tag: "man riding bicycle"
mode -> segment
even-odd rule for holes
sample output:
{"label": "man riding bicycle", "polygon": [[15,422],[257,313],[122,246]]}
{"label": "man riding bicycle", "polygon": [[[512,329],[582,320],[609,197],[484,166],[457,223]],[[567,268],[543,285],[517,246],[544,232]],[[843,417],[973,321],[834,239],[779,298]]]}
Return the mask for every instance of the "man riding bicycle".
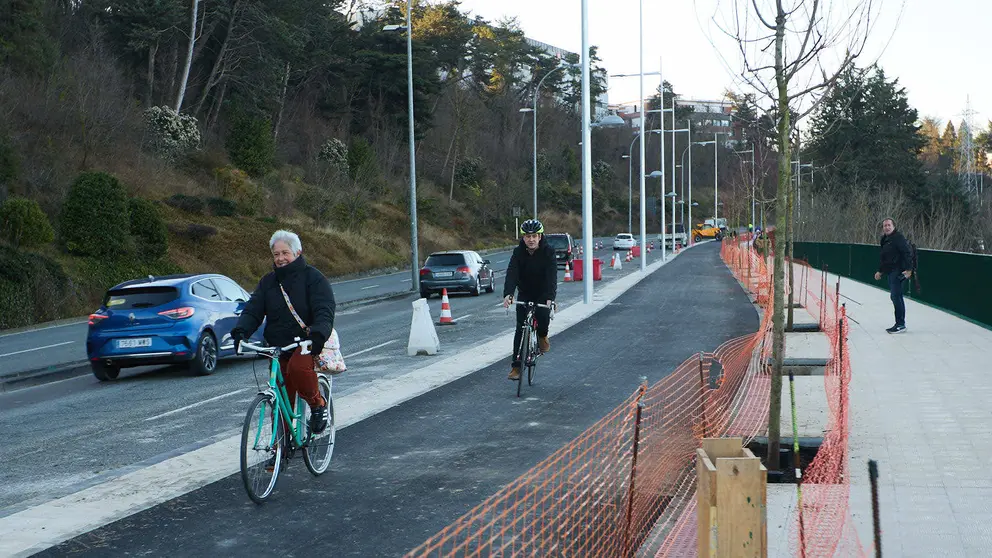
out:
{"label": "man riding bicycle", "polygon": [[[514,303],[514,292],[517,291],[521,302],[530,302],[551,306],[556,297],[557,289],[557,264],[554,248],[548,244],[544,238],[544,226],[538,219],[530,219],[521,224],[520,231],[522,238],[519,244],[514,250],[507,269],[503,292],[504,297],[503,304],[505,309]],[[527,307],[519,305],[516,308],[516,326],[512,351],[512,366],[508,379],[516,381],[520,378],[521,358],[518,352],[522,335],[522,327],[527,314]],[[535,311],[538,325],[538,337],[540,352],[544,353],[550,351],[550,343],[548,339],[550,320],[550,309],[537,307]]]}

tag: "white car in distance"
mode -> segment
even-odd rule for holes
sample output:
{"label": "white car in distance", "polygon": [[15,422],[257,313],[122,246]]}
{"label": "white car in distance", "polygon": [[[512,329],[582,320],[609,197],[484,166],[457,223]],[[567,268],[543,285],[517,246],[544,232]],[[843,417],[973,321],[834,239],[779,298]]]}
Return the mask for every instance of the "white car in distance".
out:
{"label": "white car in distance", "polygon": [[633,235],[629,233],[621,233],[617,234],[613,242],[613,250],[630,250],[636,245],[636,241]]}

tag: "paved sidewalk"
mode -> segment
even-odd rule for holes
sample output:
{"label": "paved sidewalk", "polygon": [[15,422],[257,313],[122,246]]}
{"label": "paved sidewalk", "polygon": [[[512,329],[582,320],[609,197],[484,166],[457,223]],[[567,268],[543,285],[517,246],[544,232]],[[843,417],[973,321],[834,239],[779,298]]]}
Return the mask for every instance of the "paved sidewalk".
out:
{"label": "paved sidewalk", "polygon": [[[892,306],[887,291],[842,277],[840,291],[851,321],[848,342],[852,371],[850,436],[851,514],[863,548],[870,553],[873,545],[871,500],[867,464],[870,458],[879,461],[879,493],[883,552],[891,557],[972,557],[992,555],[992,417],[992,331],[914,301],[906,299],[908,332],[892,336],[884,331],[894,323]],[[785,519],[795,505],[795,486],[769,486],[769,556],[788,556],[789,521]],[[827,283],[833,285],[837,278],[831,274]]]}

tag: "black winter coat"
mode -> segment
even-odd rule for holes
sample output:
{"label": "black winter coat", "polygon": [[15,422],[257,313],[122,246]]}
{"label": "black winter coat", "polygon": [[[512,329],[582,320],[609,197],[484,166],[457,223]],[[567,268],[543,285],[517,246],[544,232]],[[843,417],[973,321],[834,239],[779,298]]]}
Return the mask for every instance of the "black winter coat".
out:
{"label": "black winter coat", "polygon": [[307,264],[302,254],[294,261],[263,276],[245,307],[236,327],[244,331],[247,338],[262,324],[263,318],[267,320],[264,337],[269,346],[285,346],[294,342],[295,337],[305,340],[307,336],[290,311],[279,288],[281,283],[300,318],[310,327],[311,331],[321,334],[326,342],[334,325],[335,302],[331,285],[324,275],[314,267]]}
{"label": "black winter coat", "polygon": [[513,295],[515,290],[519,291],[518,300],[543,304],[546,300],[555,300],[557,291],[557,262],[554,249],[542,238],[537,248],[532,255],[522,240],[514,250],[507,268],[503,292],[504,297]]}
{"label": "black winter coat", "polygon": [[880,263],[878,271],[883,274],[887,274],[894,271],[901,272],[912,269],[912,258],[909,243],[899,231],[895,230],[891,235],[883,235],[880,242]]}

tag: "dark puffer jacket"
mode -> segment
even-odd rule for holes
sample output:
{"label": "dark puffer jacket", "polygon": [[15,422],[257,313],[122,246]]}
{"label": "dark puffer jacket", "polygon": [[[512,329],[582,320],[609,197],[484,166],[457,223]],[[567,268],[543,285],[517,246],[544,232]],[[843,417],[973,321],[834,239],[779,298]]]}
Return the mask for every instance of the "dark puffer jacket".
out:
{"label": "dark puffer jacket", "polygon": [[907,271],[912,269],[912,254],[908,241],[898,230],[894,230],[890,235],[883,235],[880,242],[880,263],[878,271],[883,274],[887,274],[894,271],[899,272]]}
{"label": "dark puffer jacket", "polygon": [[557,262],[554,249],[542,238],[538,246],[532,255],[522,240],[514,250],[507,268],[503,292],[504,297],[512,295],[515,290],[519,290],[518,300],[543,304],[547,300],[555,300],[557,291]]}
{"label": "dark puffer jacket", "polygon": [[292,315],[279,288],[281,283],[300,318],[309,326],[312,332],[320,334],[325,342],[329,338],[334,324],[335,302],[331,285],[324,275],[314,267],[307,264],[302,255],[291,263],[281,268],[276,268],[262,278],[245,307],[235,328],[244,331],[247,338],[261,325],[263,319],[267,319],[264,335],[265,341],[272,346],[283,346],[293,343],[296,336],[306,340],[307,335]]}

